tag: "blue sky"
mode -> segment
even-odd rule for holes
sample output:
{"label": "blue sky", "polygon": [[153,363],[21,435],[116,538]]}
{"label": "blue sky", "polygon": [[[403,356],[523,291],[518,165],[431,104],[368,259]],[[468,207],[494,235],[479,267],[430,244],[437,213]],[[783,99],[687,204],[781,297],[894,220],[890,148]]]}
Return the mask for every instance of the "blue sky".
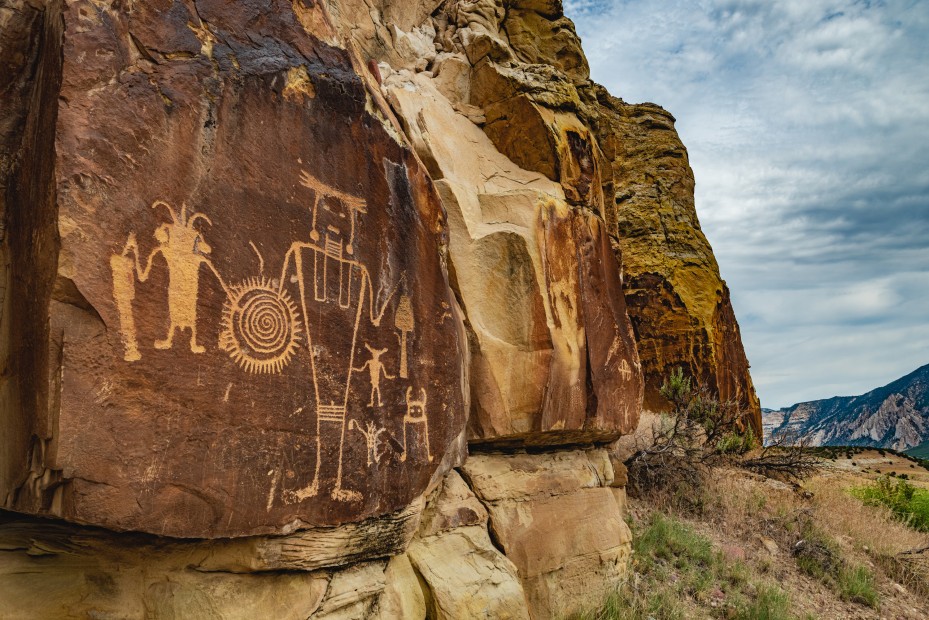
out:
{"label": "blue sky", "polygon": [[697,211],[730,288],[756,387],[764,407],[776,408],[805,400],[863,393],[929,363],[929,1],[777,0],[565,0],[565,13],[575,22],[595,79],[627,102],[654,101],[674,114],[695,173]]}

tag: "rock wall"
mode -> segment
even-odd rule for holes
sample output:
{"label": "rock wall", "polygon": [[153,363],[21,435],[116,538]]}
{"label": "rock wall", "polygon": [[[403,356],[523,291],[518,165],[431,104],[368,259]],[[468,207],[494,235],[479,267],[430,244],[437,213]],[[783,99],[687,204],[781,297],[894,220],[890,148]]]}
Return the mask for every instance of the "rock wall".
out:
{"label": "rock wall", "polygon": [[[0,606],[14,617],[551,618],[594,604],[624,578],[631,547],[623,516],[625,475],[608,446],[633,430],[667,368],[682,364],[728,397],[755,398],[728,297],[693,211],[692,176],[668,115],[651,106],[627,106],[591,82],[579,41],[558,0],[497,1],[179,0],[131,5],[105,1],[12,0],[0,9],[0,215],[0,362],[0,504]],[[678,223],[663,245],[652,238],[668,216]],[[662,145],[671,142],[675,164],[664,166]]]}
{"label": "rock wall", "polygon": [[722,400],[735,400],[746,413],[757,437],[761,437],[761,411],[727,289],[708,241],[701,230],[694,204],[694,179],[686,151],[675,130],[673,116],[654,104],[629,105],[598,88],[597,93],[601,114],[599,128],[600,143],[611,163],[614,177],[610,195],[614,196],[604,215],[616,237],[623,254],[624,288],[645,377],[645,408],[652,411],[664,411],[668,405],[658,392],[664,379],[677,367],[715,391]]}
{"label": "rock wall", "polygon": [[360,7],[355,2],[336,0],[342,32],[384,64],[385,73],[397,69],[416,74],[416,83],[431,82],[457,111],[482,128],[498,151],[524,170],[536,172],[559,185],[565,201],[573,207],[583,207],[601,216],[624,275],[622,283],[645,381],[645,409],[664,412],[669,404],[658,394],[663,380],[679,366],[722,399],[738,402],[757,436],[761,437],[761,413],[728,291],[708,242],[701,230],[694,203],[694,180],[686,152],[674,128],[674,117],[654,104],[627,104],[590,80],[588,66],[572,23],[564,17],[559,0],[490,0],[411,3],[401,19],[389,1],[373,2]]}

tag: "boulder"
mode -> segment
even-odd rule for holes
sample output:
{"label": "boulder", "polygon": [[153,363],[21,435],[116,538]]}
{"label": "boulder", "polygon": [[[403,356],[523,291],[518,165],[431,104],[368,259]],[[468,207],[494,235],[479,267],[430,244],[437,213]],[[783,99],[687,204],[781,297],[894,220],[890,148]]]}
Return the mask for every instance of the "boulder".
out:
{"label": "boulder", "polygon": [[13,150],[17,164],[4,178],[11,283],[2,318],[4,347],[2,460],[0,500],[6,508],[112,528],[183,537],[235,537],[354,523],[403,511],[426,491],[464,427],[466,343],[443,261],[447,236],[441,204],[425,169],[400,136],[398,127],[360,60],[341,46],[322,4],[276,1],[266,6],[248,2],[146,3],[134,7],[79,0],[65,5],[54,2],[20,23],[25,60],[19,72],[35,76],[30,87],[16,82],[23,103],[5,122],[17,122],[22,140]]}
{"label": "boulder", "polygon": [[526,592],[531,618],[555,618],[598,607],[626,576],[631,555],[631,534],[610,485],[613,480],[612,466],[604,449],[591,449],[540,454],[473,454],[461,471],[479,499],[487,506],[494,540],[516,567]]}
{"label": "boulder", "polygon": [[488,532],[488,515],[480,502],[457,473],[451,471],[427,505],[420,530],[410,546],[407,554],[413,566],[426,588],[428,617],[440,620],[456,620],[460,618],[477,618],[518,620],[528,620],[529,615],[523,590],[514,564],[493,545]]}
{"label": "boulder", "polygon": [[564,73],[575,83],[583,83],[589,79],[589,67],[572,21],[561,14],[560,6],[556,11],[551,11],[552,7],[540,7],[542,11],[537,8],[513,8],[507,11],[503,25],[506,30],[509,43],[520,61],[530,64],[550,64]]}
{"label": "boulder", "polygon": [[389,560],[385,573],[385,588],[379,600],[378,612],[380,620],[425,620],[427,612],[425,596],[416,573],[408,557],[405,553],[394,556]]}
{"label": "boulder", "polygon": [[526,94],[518,96],[485,106],[486,122],[484,129],[496,148],[522,167],[541,173],[562,186],[567,201],[573,205],[587,207],[599,214],[603,209],[602,177],[600,164],[602,157],[597,144],[590,131],[573,112],[557,111],[533,102]]}

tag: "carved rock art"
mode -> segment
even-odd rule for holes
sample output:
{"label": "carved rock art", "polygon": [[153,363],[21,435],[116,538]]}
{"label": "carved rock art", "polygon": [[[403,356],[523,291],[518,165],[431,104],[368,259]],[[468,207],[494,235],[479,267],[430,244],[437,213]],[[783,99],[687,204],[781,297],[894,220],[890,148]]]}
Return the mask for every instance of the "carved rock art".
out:
{"label": "carved rock art", "polygon": [[409,377],[408,364],[408,334],[414,330],[415,325],[410,298],[405,295],[401,297],[395,316],[395,326],[400,333],[399,337],[401,349],[400,368],[399,373],[400,377],[405,379]]}
{"label": "carved rock art", "polygon": [[[52,260],[38,261],[27,251],[13,255],[13,273],[32,273],[38,283],[66,283],[69,303],[60,303],[47,291],[29,298],[29,312],[16,311],[14,329],[51,338],[42,351],[14,361],[16,388],[29,395],[15,422],[19,439],[9,441],[0,481],[2,507],[117,529],[184,537],[235,537],[360,522],[405,510],[425,489],[464,426],[462,331],[442,258],[446,236],[444,213],[426,171],[396,130],[397,123],[348,50],[340,48],[323,4],[276,1],[260,12],[250,3],[173,3],[169,12],[145,2],[132,10],[80,0],[66,5],[46,36],[63,48],[40,59],[51,80],[38,112],[51,118],[46,144],[24,170],[48,163],[47,172],[22,181],[47,184],[33,193],[52,198],[22,224],[31,236],[57,245],[42,249]],[[295,74],[303,81],[299,91],[289,87]]]}
{"label": "carved rock art", "polygon": [[408,457],[408,448],[407,439],[409,430],[417,431],[421,433],[421,437],[420,442],[426,455],[427,461],[432,462],[433,458],[430,449],[429,441],[428,418],[426,414],[426,406],[428,397],[425,389],[421,388],[419,399],[412,399],[413,388],[408,386],[406,395],[407,411],[403,418],[403,450],[400,460],[405,461]]}
{"label": "carved rock art", "polygon": [[355,420],[350,420],[349,425],[349,430],[356,430],[364,436],[367,448],[367,466],[369,467],[379,463],[384,454],[381,450],[381,443],[380,435],[386,433],[386,429],[382,427],[378,429],[372,422],[368,422],[364,428]]}
{"label": "carved rock art", "polygon": [[246,371],[254,373],[280,373],[293,356],[299,343],[300,325],[296,304],[287,293],[263,278],[256,277],[232,288],[224,309],[223,323],[224,327],[220,337],[220,348],[225,351]]}
{"label": "carved rock art", "polygon": [[[369,372],[371,388],[370,399],[368,403],[368,407],[381,407],[383,404],[381,400],[380,381],[382,376],[386,379],[395,379],[396,377],[388,373],[385,366],[381,360],[381,356],[388,351],[386,348],[382,349],[375,349],[366,344],[365,347],[371,356],[360,368],[354,368],[355,371],[362,372],[367,368]],[[375,395],[377,404],[375,406]]]}
{"label": "carved rock art", "polygon": [[[140,282],[145,282],[149,279],[155,257],[161,255],[167,266],[169,277],[167,296],[169,319],[166,337],[155,341],[154,348],[163,350],[172,348],[174,335],[177,330],[190,330],[190,350],[194,353],[202,353],[206,350],[197,343],[197,307],[200,267],[205,265],[219,278],[207,255],[211,252],[211,248],[194,225],[199,218],[212,225],[209,218],[201,213],[195,213],[188,217],[186,203],[182,206],[179,216],[168,203],[156,199],[151,208],[164,207],[169,211],[172,222],[160,225],[153,234],[157,244],[148,256],[143,267],[139,255],[140,250],[134,233],[130,233],[121,255],[111,256],[111,268],[113,272],[113,292],[119,314],[123,340],[126,348],[125,361],[135,361],[140,358],[135,332],[135,323],[132,313],[132,301],[135,296],[135,281],[130,267],[134,267],[135,274]],[[129,253],[135,256],[134,262],[129,262]]]}

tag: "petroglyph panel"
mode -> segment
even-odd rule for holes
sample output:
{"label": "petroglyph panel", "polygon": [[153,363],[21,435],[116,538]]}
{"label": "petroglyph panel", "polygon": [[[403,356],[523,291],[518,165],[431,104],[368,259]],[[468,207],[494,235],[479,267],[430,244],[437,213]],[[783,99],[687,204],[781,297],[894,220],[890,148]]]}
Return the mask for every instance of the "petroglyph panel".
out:
{"label": "petroglyph panel", "polygon": [[[252,3],[198,3],[198,17],[178,3],[166,13],[143,6],[131,15],[78,0],[65,10],[64,67],[55,158],[60,244],[58,279],[72,288],[78,303],[51,301],[48,416],[58,423],[33,456],[39,472],[5,501],[8,507],[106,526],[176,536],[211,537],[275,533],[308,525],[334,525],[397,512],[421,494],[464,423],[460,323],[442,259],[446,231],[437,196],[418,160],[401,144],[344,50],[325,43],[332,33],[304,31],[303,23],[327,24],[318,3],[298,20],[289,1],[262,12],[260,35]],[[210,34],[210,46],[167,57],[165,32]],[[300,93],[287,91],[287,76],[298,70],[313,86]]]}

